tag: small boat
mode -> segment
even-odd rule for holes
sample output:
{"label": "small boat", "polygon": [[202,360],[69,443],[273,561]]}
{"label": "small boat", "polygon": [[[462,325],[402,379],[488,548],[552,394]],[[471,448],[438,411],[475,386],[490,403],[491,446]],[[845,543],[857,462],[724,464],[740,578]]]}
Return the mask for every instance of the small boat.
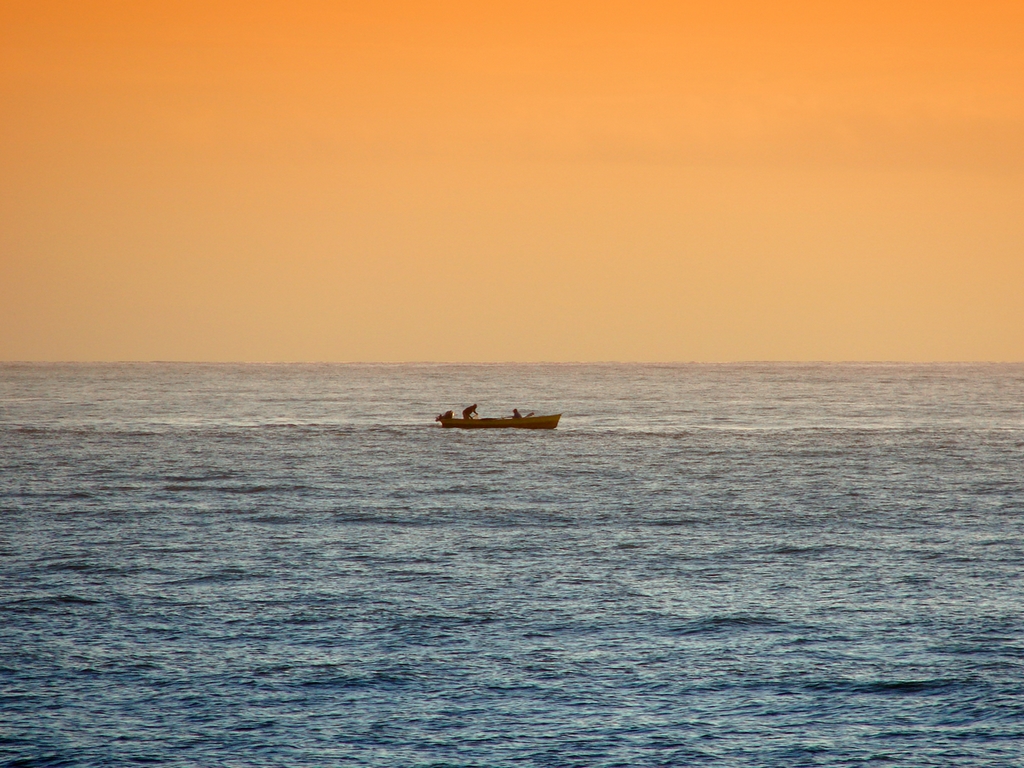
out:
{"label": "small boat", "polygon": [[498,428],[543,429],[553,429],[557,427],[561,414],[539,416],[526,416],[518,418],[460,418],[439,416],[435,419],[445,428],[477,429]]}

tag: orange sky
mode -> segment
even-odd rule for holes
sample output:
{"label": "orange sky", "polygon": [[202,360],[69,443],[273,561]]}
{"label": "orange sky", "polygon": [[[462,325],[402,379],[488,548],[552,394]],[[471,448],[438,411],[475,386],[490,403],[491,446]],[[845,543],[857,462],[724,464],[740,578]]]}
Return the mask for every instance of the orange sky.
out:
{"label": "orange sky", "polygon": [[64,2],[5,0],[0,4],[0,360],[1024,360],[1024,2],[870,2],[562,3],[498,2]]}

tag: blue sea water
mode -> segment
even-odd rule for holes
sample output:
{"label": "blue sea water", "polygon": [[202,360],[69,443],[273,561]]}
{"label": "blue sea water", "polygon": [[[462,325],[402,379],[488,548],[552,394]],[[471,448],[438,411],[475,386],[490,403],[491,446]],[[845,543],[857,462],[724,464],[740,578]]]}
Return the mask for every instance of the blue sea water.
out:
{"label": "blue sea water", "polygon": [[[0,759],[6,766],[633,766],[1024,766],[1024,365],[51,365],[3,364],[0,377]],[[433,416],[475,402],[483,416],[530,410],[565,414],[555,432],[440,430]]]}

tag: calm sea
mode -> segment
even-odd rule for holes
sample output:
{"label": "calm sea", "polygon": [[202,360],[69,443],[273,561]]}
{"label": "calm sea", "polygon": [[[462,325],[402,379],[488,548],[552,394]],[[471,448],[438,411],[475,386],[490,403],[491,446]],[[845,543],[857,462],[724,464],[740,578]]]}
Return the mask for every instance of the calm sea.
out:
{"label": "calm sea", "polygon": [[[1024,369],[1022,365],[4,365],[0,372],[0,757],[6,766],[787,766],[1024,766]],[[432,417],[475,402],[483,415],[563,412],[557,431],[442,431]]]}

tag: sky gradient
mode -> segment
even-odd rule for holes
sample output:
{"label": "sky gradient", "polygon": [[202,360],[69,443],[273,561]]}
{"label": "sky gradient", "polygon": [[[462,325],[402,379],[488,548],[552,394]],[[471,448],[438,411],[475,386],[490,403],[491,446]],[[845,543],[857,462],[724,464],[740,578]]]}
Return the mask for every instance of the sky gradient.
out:
{"label": "sky gradient", "polygon": [[62,2],[7,0],[0,7],[0,360],[447,361],[562,360],[1024,360],[1024,3],[903,2],[643,3]]}

